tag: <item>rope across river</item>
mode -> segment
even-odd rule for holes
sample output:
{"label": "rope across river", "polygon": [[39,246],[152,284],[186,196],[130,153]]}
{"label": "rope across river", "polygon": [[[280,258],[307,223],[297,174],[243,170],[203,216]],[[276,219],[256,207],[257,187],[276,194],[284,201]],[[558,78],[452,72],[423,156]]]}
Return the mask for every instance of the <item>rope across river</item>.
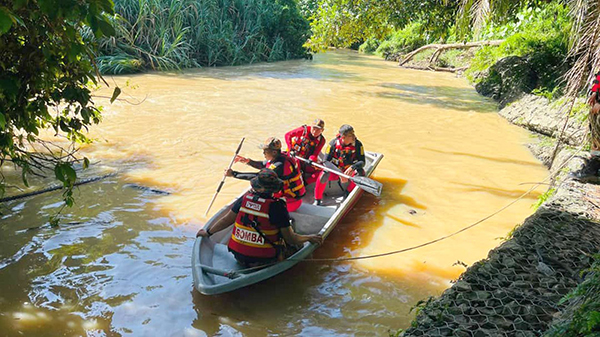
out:
{"label": "rope across river", "polygon": [[[431,245],[457,235],[470,229],[482,223],[510,207],[525,197],[538,187],[545,184],[553,175],[551,172],[545,179],[537,183],[521,195],[500,209],[481,219],[472,224],[452,233],[424,243],[409,247],[393,251],[383,253],[368,255],[353,257],[331,258],[287,259],[283,261],[314,262],[340,262],[362,260],[394,255]],[[274,263],[253,267],[232,271],[230,273],[244,273],[259,269],[262,269],[276,264],[281,262],[274,262]],[[563,168],[584,148],[580,147],[559,166],[554,172],[558,172]]]}

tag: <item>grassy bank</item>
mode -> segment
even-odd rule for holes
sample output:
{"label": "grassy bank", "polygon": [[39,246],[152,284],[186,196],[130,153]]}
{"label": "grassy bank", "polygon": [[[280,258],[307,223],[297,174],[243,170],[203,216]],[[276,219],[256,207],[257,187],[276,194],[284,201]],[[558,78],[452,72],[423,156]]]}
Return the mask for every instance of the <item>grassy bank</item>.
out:
{"label": "grassy bank", "polygon": [[[117,74],[137,72],[148,69],[157,70],[170,70],[191,67],[233,65],[284,60],[305,57],[307,52],[303,45],[309,36],[309,22],[301,15],[296,0],[115,0],[115,15],[111,19],[116,31],[115,37],[100,39],[96,41],[99,45],[97,60],[101,72],[108,74]],[[92,34],[86,34],[88,40],[95,40]]]}
{"label": "grassy bank", "polygon": [[[484,80],[493,81],[495,74],[489,69],[501,59],[512,56],[522,58],[532,70],[536,81],[531,85],[530,92],[549,93],[560,94],[562,77],[571,66],[567,57],[569,45],[569,34],[572,24],[568,9],[561,1],[554,1],[536,6],[524,6],[509,19],[501,23],[491,21],[474,33],[463,40],[455,27],[450,29],[448,35],[444,37],[431,34],[427,25],[421,22],[413,22],[394,32],[381,41],[374,38],[367,39],[360,47],[358,51],[376,54],[390,60],[398,60],[411,51],[430,43],[445,43],[468,42],[488,40],[505,40],[498,46],[487,46],[471,50],[451,50],[444,53],[436,62],[435,66],[442,67],[459,68],[469,65],[466,75],[471,82],[478,83]],[[417,55],[412,62],[417,64],[431,55],[432,51]]]}

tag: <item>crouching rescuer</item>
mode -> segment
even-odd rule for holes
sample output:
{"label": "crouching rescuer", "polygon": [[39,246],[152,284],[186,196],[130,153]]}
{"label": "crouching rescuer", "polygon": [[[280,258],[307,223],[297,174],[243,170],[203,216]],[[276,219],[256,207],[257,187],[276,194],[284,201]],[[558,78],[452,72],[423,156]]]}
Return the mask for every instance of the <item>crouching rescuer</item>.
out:
{"label": "crouching rescuer", "polygon": [[284,200],[277,198],[273,194],[281,190],[283,186],[283,181],[279,179],[276,173],[270,169],[263,169],[250,181],[251,189],[238,199],[234,203],[229,211],[209,228],[199,230],[196,236],[209,237],[213,234],[228,228],[233,222],[234,226],[228,245],[229,250],[240,264],[249,267],[276,262],[285,258],[286,245],[301,245],[306,242],[317,244],[322,244],[322,237],[318,235],[302,235],[295,233],[290,224],[290,217]]}
{"label": "crouching rescuer", "polygon": [[[352,176],[358,175],[365,176],[364,166],[366,162],[363,145],[356,137],[355,132],[352,126],[345,124],[340,127],[338,135],[328,144],[326,162],[325,160],[326,167],[328,162],[341,172],[347,175]],[[322,205],[322,200],[325,188],[328,181],[339,181],[341,187],[341,183],[347,183],[348,180],[335,174],[322,171],[319,175],[315,185],[315,205]],[[355,183],[350,181],[346,191],[351,192],[355,187]]]}

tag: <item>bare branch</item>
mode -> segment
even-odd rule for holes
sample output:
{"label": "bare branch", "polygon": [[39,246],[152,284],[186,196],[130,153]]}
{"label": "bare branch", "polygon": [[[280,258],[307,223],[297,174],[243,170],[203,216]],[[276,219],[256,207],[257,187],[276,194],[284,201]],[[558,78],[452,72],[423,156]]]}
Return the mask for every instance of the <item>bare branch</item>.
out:
{"label": "bare branch", "polygon": [[407,54],[404,59],[400,61],[399,66],[402,66],[408,62],[417,54],[425,50],[430,49],[436,49],[434,55],[448,49],[467,49],[476,47],[487,46],[494,46],[499,45],[506,40],[484,40],[486,41],[481,41],[465,43],[443,44],[429,44],[421,47]]}

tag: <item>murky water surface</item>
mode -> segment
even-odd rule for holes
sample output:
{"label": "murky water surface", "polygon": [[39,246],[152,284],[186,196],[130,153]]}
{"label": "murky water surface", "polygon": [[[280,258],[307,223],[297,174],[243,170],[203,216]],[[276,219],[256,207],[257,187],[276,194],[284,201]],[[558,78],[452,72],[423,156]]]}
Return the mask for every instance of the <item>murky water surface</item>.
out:
{"label": "murky water surface", "polygon": [[[192,71],[176,74],[147,74],[106,79],[125,88],[121,100],[111,105],[102,97],[95,100],[105,106],[103,124],[91,130],[96,143],[83,150],[94,164],[83,176],[101,175],[112,170],[118,175],[78,188],[76,206],[67,211],[59,227],[50,227],[46,221],[60,206],[60,193],[50,193],[4,204],[0,226],[0,335],[71,336],[150,336],[381,335],[407,326],[414,315],[408,312],[418,300],[441,293],[465,269],[457,260],[469,265],[480,259],[532,211],[531,206],[542,191],[537,191],[475,228],[437,244],[398,255],[349,263],[302,263],[287,272],[265,282],[224,295],[208,297],[193,291],[190,263],[194,235],[230,157],[242,137],[248,137],[241,154],[261,159],[257,144],[270,135],[282,137],[286,131],[319,117],[327,121],[325,134],[329,140],[342,123],[353,124],[366,149],[386,154],[374,176],[385,184],[381,199],[366,194],[315,255],[320,258],[369,255],[410,247],[452,233],[500,209],[529,189],[529,183],[544,180],[546,171],[523,146],[529,135],[495,115],[495,104],[479,96],[465,81],[448,74],[404,70],[384,61],[345,51],[318,55],[314,60]],[[215,212],[246,187],[247,182],[228,180],[211,212]],[[110,96],[110,90],[99,90],[98,96]],[[157,190],[170,191],[172,195],[161,195]],[[30,189],[41,188],[39,180]]]}

